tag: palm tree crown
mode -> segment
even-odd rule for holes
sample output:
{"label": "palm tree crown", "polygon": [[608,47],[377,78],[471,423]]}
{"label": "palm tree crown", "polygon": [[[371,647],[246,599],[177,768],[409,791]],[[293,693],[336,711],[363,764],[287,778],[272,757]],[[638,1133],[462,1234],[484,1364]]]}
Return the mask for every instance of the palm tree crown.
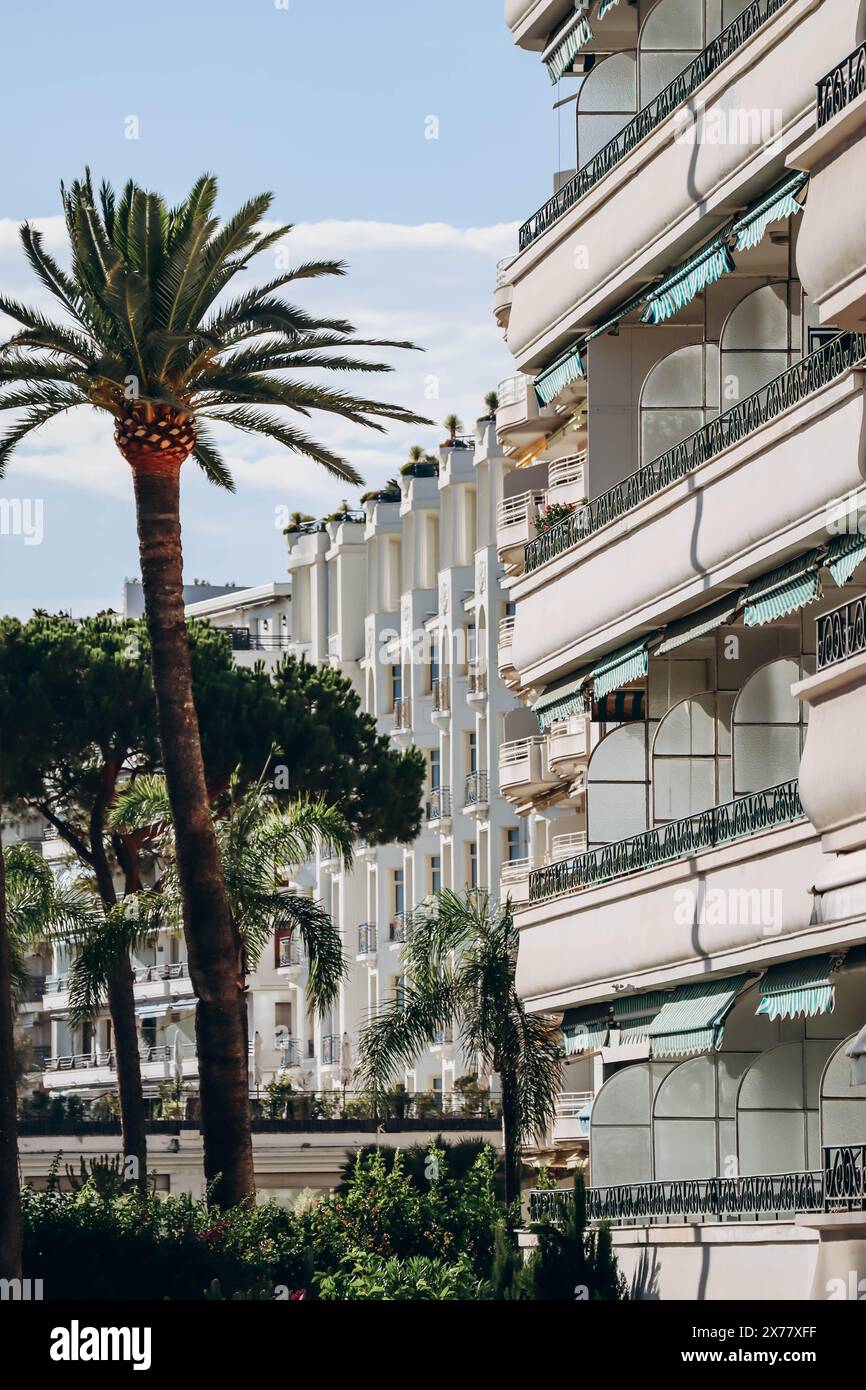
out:
{"label": "palm tree crown", "polygon": [[63,310],[63,322],[1,296],[0,310],[22,327],[0,346],[0,408],[23,412],[0,440],[0,473],[17,443],[41,425],[79,405],[89,405],[114,417],[117,447],[133,466],[160,450],[167,462],[181,462],[191,452],[211,481],[231,489],[231,476],[204,422],[223,423],[270,438],[289,449],[309,456],[346,482],[361,481],[347,461],[312,438],[279,408],[306,419],[316,410],[338,415],[364,427],[383,430],[378,418],[429,424],[404,408],[285,377],[300,369],[372,372],[391,371],[385,363],[358,360],[346,351],[360,347],[413,347],[410,343],[358,338],[352,324],[340,319],[315,318],[279,296],[277,291],[299,280],[345,274],[342,261],[305,262],[231,298],[220,298],[253,258],[285,238],[291,226],[261,227],[273,199],[269,192],[252,198],[222,224],[213,214],[218,185],[212,175],[201,176],[180,206],[170,210],[161,197],[128,181],[119,199],[105,182],[96,197],[89,172],[61,192],[72,263],[67,274],[45,248],[41,233],[27,222],[19,229],[24,251],[35,273]]}

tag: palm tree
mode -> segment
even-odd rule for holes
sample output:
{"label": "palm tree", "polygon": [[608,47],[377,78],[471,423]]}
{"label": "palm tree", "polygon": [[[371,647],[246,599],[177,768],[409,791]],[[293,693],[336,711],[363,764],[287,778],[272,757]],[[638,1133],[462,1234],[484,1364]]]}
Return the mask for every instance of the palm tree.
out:
{"label": "palm tree", "polygon": [[484,398],[484,403],[486,410],[486,414],[485,418],[489,419],[495,417],[498,408],[499,400],[497,391],[489,391]]}
{"label": "palm tree", "polygon": [[0,442],[0,473],[16,445],[36,428],[82,404],[112,416],[116,446],[132,469],[143,586],[164,768],[174,823],[191,977],[201,1004],[197,1013],[205,1166],[217,1200],[225,1206],[244,1199],[254,1188],[246,1057],[231,917],[207,798],[184,618],[179,506],[181,465],[191,454],[211,482],[231,490],[232,478],[206,423],[231,425],[312,458],[337,477],[354,484],[360,481],[354,468],[280,412],[285,409],[305,419],[317,410],[381,432],[383,419],[426,424],[406,409],[284,375],[303,368],[371,372],[390,370],[382,363],[357,361],[347,350],[363,346],[412,346],[359,338],[346,320],[314,318],[276,293],[297,280],[344,274],[342,262],[306,262],[232,298],[220,298],[253,258],[285,238],[290,227],[260,228],[273,195],[257,195],[221,224],[214,214],[218,185],[211,175],[201,176],[177,208],[129,181],[119,199],[105,182],[96,197],[89,172],[61,193],[73,264],[67,273],[45,249],[40,233],[26,222],[19,230],[24,252],[41,283],[60,304],[64,321],[55,324],[41,312],[0,296],[0,311],[22,326],[0,348],[0,408],[22,412]]}
{"label": "palm tree", "polygon": [[[328,913],[317,902],[288,892],[288,869],[309,859],[320,844],[330,843],[348,867],[352,861],[352,833],[342,813],[321,800],[303,799],[279,804],[262,780],[242,792],[234,778],[215,824],[237,950],[236,975],[243,981],[255,968],[263,951],[276,934],[292,933],[301,942],[308,964],[307,994],[313,1012],[321,1016],[335,1003],[346,969],[340,936]],[[119,795],[111,817],[115,827],[128,831],[155,829],[155,846],[166,867],[154,892],[138,894],[143,921],[179,928],[182,921],[182,894],[166,784],[162,777],[145,775],[133,780]],[[82,950],[72,974],[70,993],[74,1007],[90,1013],[98,1007],[105,985],[107,963],[99,937],[95,937],[91,949]]]}
{"label": "palm tree", "polygon": [[456,1029],[464,1053],[480,1059],[480,1070],[499,1073],[502,1094],[505,1153],[505,1190],[508,1203],[520,1195],[521,1147],[551,1124],[560,1087],[561,1057],[557,1026],[547,1016],[527,1014],[517,993],[515,981],[518,936],[509,902],[495,906],[485,892],[469,892],[463,896],[445,889],[425,902],[407,921],[404,950],[405,984],[400,997],[365,1026],[360,1043],[358,1072],[361,1084],[376,1093],[403,1075],[443,1027]]}
{"label": "palm tree", "polygon": [[448,431],[449,436],[445,443],[446,447],[453,447],[457,444],[458,435],[463,431],[463,423],[456,414],[449,414],[443,422],[443,426]]}

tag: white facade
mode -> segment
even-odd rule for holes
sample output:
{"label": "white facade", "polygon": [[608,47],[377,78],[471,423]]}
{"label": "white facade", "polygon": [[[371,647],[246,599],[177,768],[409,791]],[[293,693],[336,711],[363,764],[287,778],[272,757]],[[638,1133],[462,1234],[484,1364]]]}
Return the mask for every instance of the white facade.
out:
{"label": "white facade", "polygon": [[[575,168],[557,175],[553,200],[521,226],[519,254],[499,268],[494,309],[521,374],[502,385],[497,434],[516,464],[499,517],[498,547],[514,612],[500,635],[499,666],[531,722],[500,750],[500,785],[535,827],[519,899],[518,988],[530,1009],[561,1013],[568,1060],[565,1095],[544,1155],[556,1164],[587,1157],[592,1214],[610,1217],[636,1296],[718,1297],[761,1288],[754,1261],[806,1252],[771,1296],[828,1297],[832,1247],[862,1272],[866,1262],[866,1078],[856,1040],[866,1022],[866,807],[859,726],[863,701],[866,553],[862,472],[866,353],[861,191],[866,181],[866,20],[843,0],[697,0],[585,6],[590,33],[573,52],[574,6],[564,0],[506,0],[506,18],[520,47],[541,52],[575,132]],[[656,1230],[658,1214],[669,1223],[707,1220],[700,1259],[692,1238]],[[761,1242],[723,1233],[741,1215],[767,1220]],[[640,1285],[651,1262],[655,1287]]]}

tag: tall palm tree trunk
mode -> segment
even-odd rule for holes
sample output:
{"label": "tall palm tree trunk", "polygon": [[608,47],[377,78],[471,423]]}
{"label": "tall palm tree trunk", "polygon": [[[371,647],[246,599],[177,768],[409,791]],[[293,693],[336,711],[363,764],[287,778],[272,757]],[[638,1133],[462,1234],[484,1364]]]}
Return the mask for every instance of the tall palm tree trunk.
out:
{"label": "tall palm tree trunk", "polygon": [[206,788],[198,722],[193,700],[191,666],[184,612],[179,501],[180,463],[157,456],[133,465],[139,543],[146,618],[150,638],[158,724],[168,796],[171,806],[191,981],[198,999],[196,1025],[205,1173],[208,1184],[216,1181],[215,1200],[224,1206],[234,1205],[254,1191],[246,1039],[238,1000],[244,985],[238,974],[238,956]]}
{"label": "tall palm tree trunk", "polygon": [[[21,1219],[17,1140],[17,1096],[13,1028],[13,1004],[11,974],[11,954],[6,911],[4,861],[0,846],[0,1279],[17,1279],[21,1278]],[[2,816],[2,781],[0,781],[0,816]]]}
{"label": "tall palm tree trunk", "polygon": [[141,1063],[135,1009],[133,970],[127,954],[118,964],[108,985],[108,1003],[112,1024],[121,1121],[124,1164],[133,1163],[129,1179],[144,1192],[147,1186],[147,1150],[146,1127],[141,1072]]}
{"label": "tall palm tree trunk", "polygon": [[521,1191],[521,1171],[522,1167],[521,1148],[519,1137],[519,1102],[517,1080],[512,1071],[507,1067],[503,1067],[500,1074],[502,1097],[504,1152],[505,1198],[507,1204],[519,1199]]}

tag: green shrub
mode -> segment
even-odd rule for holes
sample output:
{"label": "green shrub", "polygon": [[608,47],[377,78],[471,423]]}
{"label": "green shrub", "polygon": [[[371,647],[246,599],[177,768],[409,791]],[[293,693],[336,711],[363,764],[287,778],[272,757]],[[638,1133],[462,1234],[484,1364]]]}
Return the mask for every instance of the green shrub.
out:
{"label": "green shrub", "polygon": [[429,1301],[478,1299],[480,1283],[468,1257],[462,1256],[452,1263],[426,1256],[412,1256],[404,1260],[393,1257],[387,1259],[368,1251],[351,1251],[341,1260],[337,1270],[331,1273],[319,1273],[314,1276],[314,1284],[318,1298],[325,1301],[346,1300],[379,1301]]}

